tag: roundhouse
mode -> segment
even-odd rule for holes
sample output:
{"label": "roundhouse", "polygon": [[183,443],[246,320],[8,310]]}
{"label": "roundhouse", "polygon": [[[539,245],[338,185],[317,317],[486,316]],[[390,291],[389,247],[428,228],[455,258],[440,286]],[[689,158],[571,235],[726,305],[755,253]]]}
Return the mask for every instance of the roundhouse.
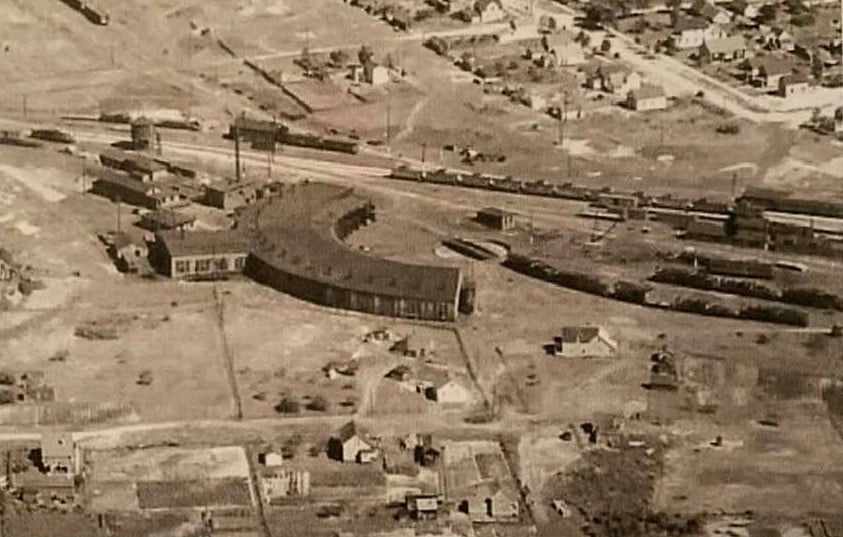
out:
{"label": "roundhouse", "polygon": [[351,233],[375,219],[374,207],[370,201],[354,194],[352,190],[329,185],[312,183],[297,186],[280,197],[271,198],[250,207],[242,213],[239,226],[250,229],[255,239],[244,270],[247,276],[288,294],[322,305],[388,316],[440,321],[455,321],[458,312],[462,274],[459,268],[453,267],[413,264],[378,258],[350,248],[341,241]]}

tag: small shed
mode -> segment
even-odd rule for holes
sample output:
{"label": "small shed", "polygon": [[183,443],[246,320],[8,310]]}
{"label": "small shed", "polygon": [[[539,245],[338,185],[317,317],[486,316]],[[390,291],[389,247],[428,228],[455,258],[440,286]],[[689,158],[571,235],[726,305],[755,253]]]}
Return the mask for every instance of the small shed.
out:
{"label": "small shed", "polygon": [[494,207],[487,207],[477,212],[476,221],[488,227],[500,230],[509,230],[515,228],[514,218],[514,214],[510,212]]}

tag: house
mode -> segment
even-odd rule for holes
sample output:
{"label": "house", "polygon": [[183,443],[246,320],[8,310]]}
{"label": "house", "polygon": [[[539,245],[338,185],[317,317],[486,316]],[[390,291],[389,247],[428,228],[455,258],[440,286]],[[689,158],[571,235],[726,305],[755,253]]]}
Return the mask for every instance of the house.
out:
{"label": "house", "polygon": [[726,24],[732,19],[728,14],[711,3],[707,0],[695,0],[692,5],[689,11],[694,14],[716,24]]}
{"label": "house", "polygon": [[150,231],[169,230],[191,230],[195,229],[196,217],[187,214],[182,212],[170,209],[159,209],[142,214],[139,226]]}
{"label": "house", "polygon": [[514,213],[494,207],[487,207],[477,212],[476,217],[476,221],[488,227],[504,231],[515,228]]}
{"label": "house", "polygon": [[625,94],[633,90],[637,90],[641,87],[642,81],[641,77],[637,72],[628,70],[618,65],[611,65],[609,66],[601,66],[598,70],[598,75],[600,79],[600,85],[602,90],[610,93]]}
{"label": "house", "polygon": [[329,458],[342,462],[361,462],[361,454],[373,451],[373,446],[364,440],[359,433],[355,421],[350,421],[343,426],[329,439],[327,453]]}
{"label": "house", "polygon": [[41,463],[46,473],[71,474],[75,474],[76,450],[76,445],[70,433],[43,433],[41,439]]}
{"label": "house", "polygon": [[438,514],[440,498],[437,494],[408,494],[405,498],[405,506],[412,519],[417,520],[427,520],[436,518]]}
{"label": "house", "polygon": [[808,77],[802,73],[796,73],[792,74],[787,74],[778,79],[778,95],[785,98],[806,93],[809,88],[809,84]]}
{"label": "house", "polygon": [[702,45],[705,39],[709,24],[705,19],[698,17],[689,18],[687,17],[680,17],[675,21],[671,35],[670,40],[674,48],[681,50],[691,48],[697,48]]}
{"label": "house", "polygon": [[109,247],[109,253],[114,260],[117,267],[121,272],[136,273],[141,271],[142,267],[147,267],[148,248],[144,243],[135,243],[127,233],[120,233],[115,235]]}
{"label": "house", "polygon": [[149,258],[152,265],[159,273],[175,278],[190,280],[219,278],[242,272],[245,265],[250,243],[244,234],[236,230],[196,231],[188,233],[181,231],[170,230],[156,233],[154,242],[151,243]]}
{"label": "house", "polygon": [[740,36],[733,36],[726,38],[706,41],[700,46],[699,53],[699,59],[700,63],[727,62],[746,58],[747,48],[744,39]]}
{"label": "house", "polygon": [[388,372],[384,377],[399,382],[405,382],[409,381],[412,375],[412,371],[410,367],[402,364],[397,366]]}
{"label": "house", "polygon": [[9,251],[4,248],[0,248],[0,281],[10,281],[18,275],[20,268],[19,264],[15,262],[13,255]]}
{"label": "house", "polygon": [[434,381],[432,386],[425,388],[425,396],[429,399],[442,404],[453,405],[460,405],[470,403],[472,399],[472,395],[470,391],[464,384],[453,378],[447,378]]}
{"label": "house", "polygon": [[284,459],[282,454],[274,451],[267,451],[269,452],[258,453],[258,462],[264,466],[271,467],[276,467],[283,466]]}
{"label": "house", "polygon": [[467,497],[458,504],[458,509],[467,515],[474,522],[504,521],[517,519],[520,513],[517,491],[508,486],[503,486],[496,482],[478,484],[466,493]]}
{"label": "house", "polygon": [[794,62],[788,58],[780,56],[768,55],[748,59],[743,66],[746,71],[746,78],[749,83],[755,86],[763,88],[778,88],[779,81],[783,76],[794,73]]}
{"label": "house", "polygon": [[590,357],[606,357],[614,355],[617,351],[618,345],[602,327],[586,326],[567,326],[562,328],[560,336],[554,337],[555,354],[567,357],[585,356]]}
{"label": "house", "polygon": [[771,32],[767,36],[767,48],[774,50],[779,50],[787,52],[793,52],[797,46],[792,35],[785,28],[773,28]]}
{"label": "house", "polygon": [[440,449],[435,447],[433,437],[431,434],[419,434],[417,443],[414,447],[414,459],[416,463],[423,467],[434,467],[438,462],[442,454]]}
{"label": "house", "polygon": [[377,86],[378,85],[382,85],[388,83],[390,79],[389,70],[387,67],[370,62],[363,66],[363,76],[366,83]]}
{"label": "house", "polygon": [[636,111],[662,110],[667,108],[667,100],[664,92],[661,87],[647,84],[642,86],[638,89],[629,91],[627,95],[627,99],[626,103],[629,108]]}
{"label": "house", "polygon": [[537,111],[544,111],[548,105],[547,97],[537,92],[527,92],[521,97],[521,102],[532,110]]}
{"label": "house", "polygon": [[471,19],[473,23],[489,23],[503,20],[506,16],[501,0],[476,0],[472,6]]}
{"label": "house", "polygon": [[253,203],[258,200],[258,192],[256,187],[253,183],[241,181],[228,181],[206,185],[203,197],[203,203],[209,206],[227,210],[234,209]]}

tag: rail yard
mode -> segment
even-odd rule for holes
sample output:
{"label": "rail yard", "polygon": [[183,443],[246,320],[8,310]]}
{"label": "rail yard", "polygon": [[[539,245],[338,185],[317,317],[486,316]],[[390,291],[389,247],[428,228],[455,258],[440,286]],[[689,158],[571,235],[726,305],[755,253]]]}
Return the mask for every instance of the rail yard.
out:
{"label": "rail yard", "polygon": [[5,461],[0,487],[0,537],[120,537],[710,536],[833,537],[843,531],[843,160],[839,14],[823,2],[642,2],[522,0],[151,0],[145,3],[104,0],[9,0],[0,17],[0,279],[0,447]]}

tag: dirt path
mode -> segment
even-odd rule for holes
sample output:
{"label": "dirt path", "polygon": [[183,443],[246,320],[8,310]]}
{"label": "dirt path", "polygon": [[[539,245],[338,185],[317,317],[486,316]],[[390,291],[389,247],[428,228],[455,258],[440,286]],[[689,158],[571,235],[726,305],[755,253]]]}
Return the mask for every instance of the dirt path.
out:
{"label": "dirt path", "polygon": [[224,364],[231,392],[232,404],[232,417],[237,420],[243,420],[242,401],[236,375],[234,363],[234,355],[227,337],[225,326],[225,306],[221,295],[216,285],[214,287],[214,295],[217,312],[217,319],[220,341],[223,352]]}
{"label": "dirt path", "polygon": [[417,116],[427,104],[430,100],[430,96],[427,96],[416,102],[407,118],[406,122],[403,128],[396,136],[394,140],[396,142],[402,141],[404,139],[412,133],[414,129]]}

